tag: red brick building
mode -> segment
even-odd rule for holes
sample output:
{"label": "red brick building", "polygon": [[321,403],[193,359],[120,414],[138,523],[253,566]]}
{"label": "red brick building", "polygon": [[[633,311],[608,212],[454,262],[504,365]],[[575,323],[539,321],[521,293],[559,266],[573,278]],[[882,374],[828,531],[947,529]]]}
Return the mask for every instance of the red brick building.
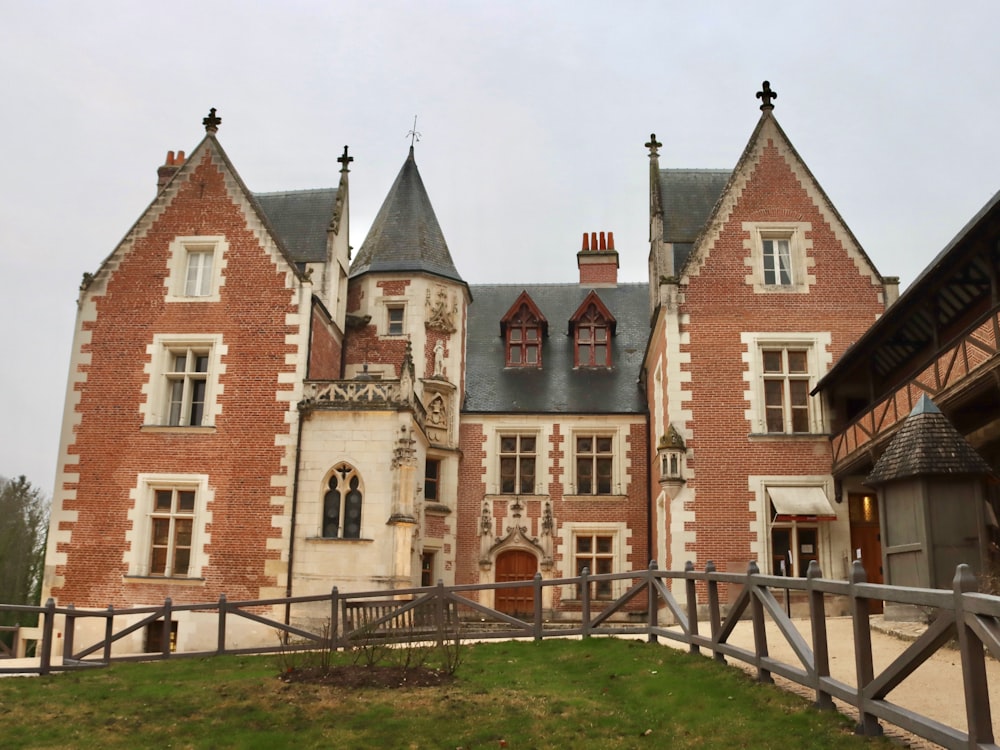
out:
{"label": "red brick building", "polygon": [[[733,171],[660,169],[656,138],[651,138],[650,282],[618,283],[618,254],[611,233],[584,234],[573,284],[468,285],[461,279],[410,151],[355,259],[349,258],[347,148],[337,188],[257,195],[248,189],[220,146],[214,110],[205,121],[207,136],[187,157],[168,155],[153,203],[81,290],[46,568],[45,595],[82,608],[204,601],[350,590],[396,589],[435,582],[468,583],[575,576],[585,567],[596,573],[714,561],[721,569],[744,570],[751,559],[766,569],[799,576],[812,558],[830,575],[843,575],[848,554],[848,521],[830,473],[830,416],[811,390],[831,365],[876,319],[895,290],[878,274],[776,122],[767,97],[759,123]],[[551,617],[572,617],[581,592],[567,586],[545,591]],[[192,614],[178,620],[177,640],[185,647],[215,635]],[[482,602],[514,614],[525,610],[522,594],[509,590]],[[600,583],[591,592],[598,601],[624,593],[618,583]]]}

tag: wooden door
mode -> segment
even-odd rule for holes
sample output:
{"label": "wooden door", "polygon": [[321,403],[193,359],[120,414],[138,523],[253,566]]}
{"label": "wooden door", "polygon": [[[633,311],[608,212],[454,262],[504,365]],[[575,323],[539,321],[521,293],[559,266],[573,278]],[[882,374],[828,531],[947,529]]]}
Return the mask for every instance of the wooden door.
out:
{"label": "wooden door", "polygon": [[[850,494],[849,498],[851,525],[851,560],[861,560],[869,583],[883,583],[882,553],[878,509],[874,496]],[[874,613],[882,613],[882,601],[872,599],[870,610]]]}
{"label": "wooden door", "polygon": [[[511,550],[501,554],[496,558],[495,579],[497,583],[513,581],[530,581],[537,571],[537,558],[531,553],[524,550]],[[534,612],[533,589],[531,585],[522,587],[499,589],[495,591],[495,609],[510,615],[530,615]]]}

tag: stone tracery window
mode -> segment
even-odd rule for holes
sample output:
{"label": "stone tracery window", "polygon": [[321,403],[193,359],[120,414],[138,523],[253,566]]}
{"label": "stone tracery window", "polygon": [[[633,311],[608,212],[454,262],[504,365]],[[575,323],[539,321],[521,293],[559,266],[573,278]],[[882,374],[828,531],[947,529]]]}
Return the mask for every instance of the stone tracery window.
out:
{"label": "stone tracery window", "polygon": [[346,463],[340,463],[334,469],[328,482],[323,504],[322,537],[327,538],[360,539],[361,535],[363,488],[360,476],[355,469]]}

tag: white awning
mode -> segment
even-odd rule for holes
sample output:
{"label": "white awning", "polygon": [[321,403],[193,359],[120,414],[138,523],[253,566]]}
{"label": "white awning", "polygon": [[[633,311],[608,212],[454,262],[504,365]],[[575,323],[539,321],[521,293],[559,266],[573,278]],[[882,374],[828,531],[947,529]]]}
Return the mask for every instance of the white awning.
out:
{"label": "white awning", "polygon": [[812,486],[768,486],[767,492],[775,512],[775,520],[836,520],[836,513],[826,496],[825,492],[822,487]]}

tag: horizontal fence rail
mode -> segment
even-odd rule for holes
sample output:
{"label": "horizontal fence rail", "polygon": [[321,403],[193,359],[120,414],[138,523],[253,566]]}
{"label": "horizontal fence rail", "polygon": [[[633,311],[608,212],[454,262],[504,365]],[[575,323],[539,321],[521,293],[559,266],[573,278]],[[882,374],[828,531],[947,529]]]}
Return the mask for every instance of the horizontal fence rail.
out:
{"label": "horizontal fence rail", "polygon": [[[429,587],[344,593],[334,588],[330,594],[232,602],[223,595],[216,601],[177,605],[168,598],[162,605],[125,609],[87,610],[58,606],[51,599],[42,607],[0,605],[0,610],[40,616],[37,658],[30,666],[0,667],[0,673],[41,674],[103,665],[116,661],[331,648],[345,649],[377,639],[387,643],[442,643],[459,639],[495,639],[634,635],[655,642],[665,638],[721,662],[732,658],[751,666],[759,681],[772,682],[774,674],[809,689],[818,708],[834,708],[834,698],[858,710],[858,734],[880,735],[882,720],[947,748],[996,748],[985,658],[1000,659],[1000,597],[977,593],[975,578],[968,566],[959,565],[951,590],[909,588],[867,583],[861,563],[854,562],[849,580],[824,579],[813,561],[805,579],[762,575],[753,562],[745,574],[717,572],[712,562],[699,572],[689,562],[683,571],[661,571],[653,562],[648,569],[622,573],[544,580],[539,573],[531,581]],[[958,644],[968,725],[964,729],[948,726],[895,704],[886,697],[934,653],[949,643]],[[911,606],[932,614],[925,633],[907,647],[889,666],[877,673],[873,661],[870,610],[872,600]],[[833,596],[849,604],[854,642],[854,685],[831,677],[826,605]],[[214,649],[177,652],[171,639],[172,625],[180,613],[202,613],[215,617],[217,637]],[[532,610],[520,618],[478,602],[482,593],[514,588],[531,592]],[[545,589],[551,586],[578,592],[579,617],[571,622],[545,620]],[[273,630],[274,644],[241,646],[230,641],[236,620]],[[114,644],[157,623],[158,642],[145,653],[114,654]],[[787,610],[791,591],[807,603],[811,637],[801,636]],[[790,663],[771,656],[766,625],[770,621],[795,655]],[[77,629],[82,621],[103,621],[103,636],[94,643],[77,644]],[[753,650],[728,642],[739,620],[752,622]],[[63,618],[62,662],[53,660],[56,618]],[[310,607],[311,617],[276,619],[275,613],[294,607]],[[597,583],[609,583],[617,598],[594,599]],[[727,586],[732,594],[724,607],[719,588]],[[784,604],[773,592],[784,590]]]}

